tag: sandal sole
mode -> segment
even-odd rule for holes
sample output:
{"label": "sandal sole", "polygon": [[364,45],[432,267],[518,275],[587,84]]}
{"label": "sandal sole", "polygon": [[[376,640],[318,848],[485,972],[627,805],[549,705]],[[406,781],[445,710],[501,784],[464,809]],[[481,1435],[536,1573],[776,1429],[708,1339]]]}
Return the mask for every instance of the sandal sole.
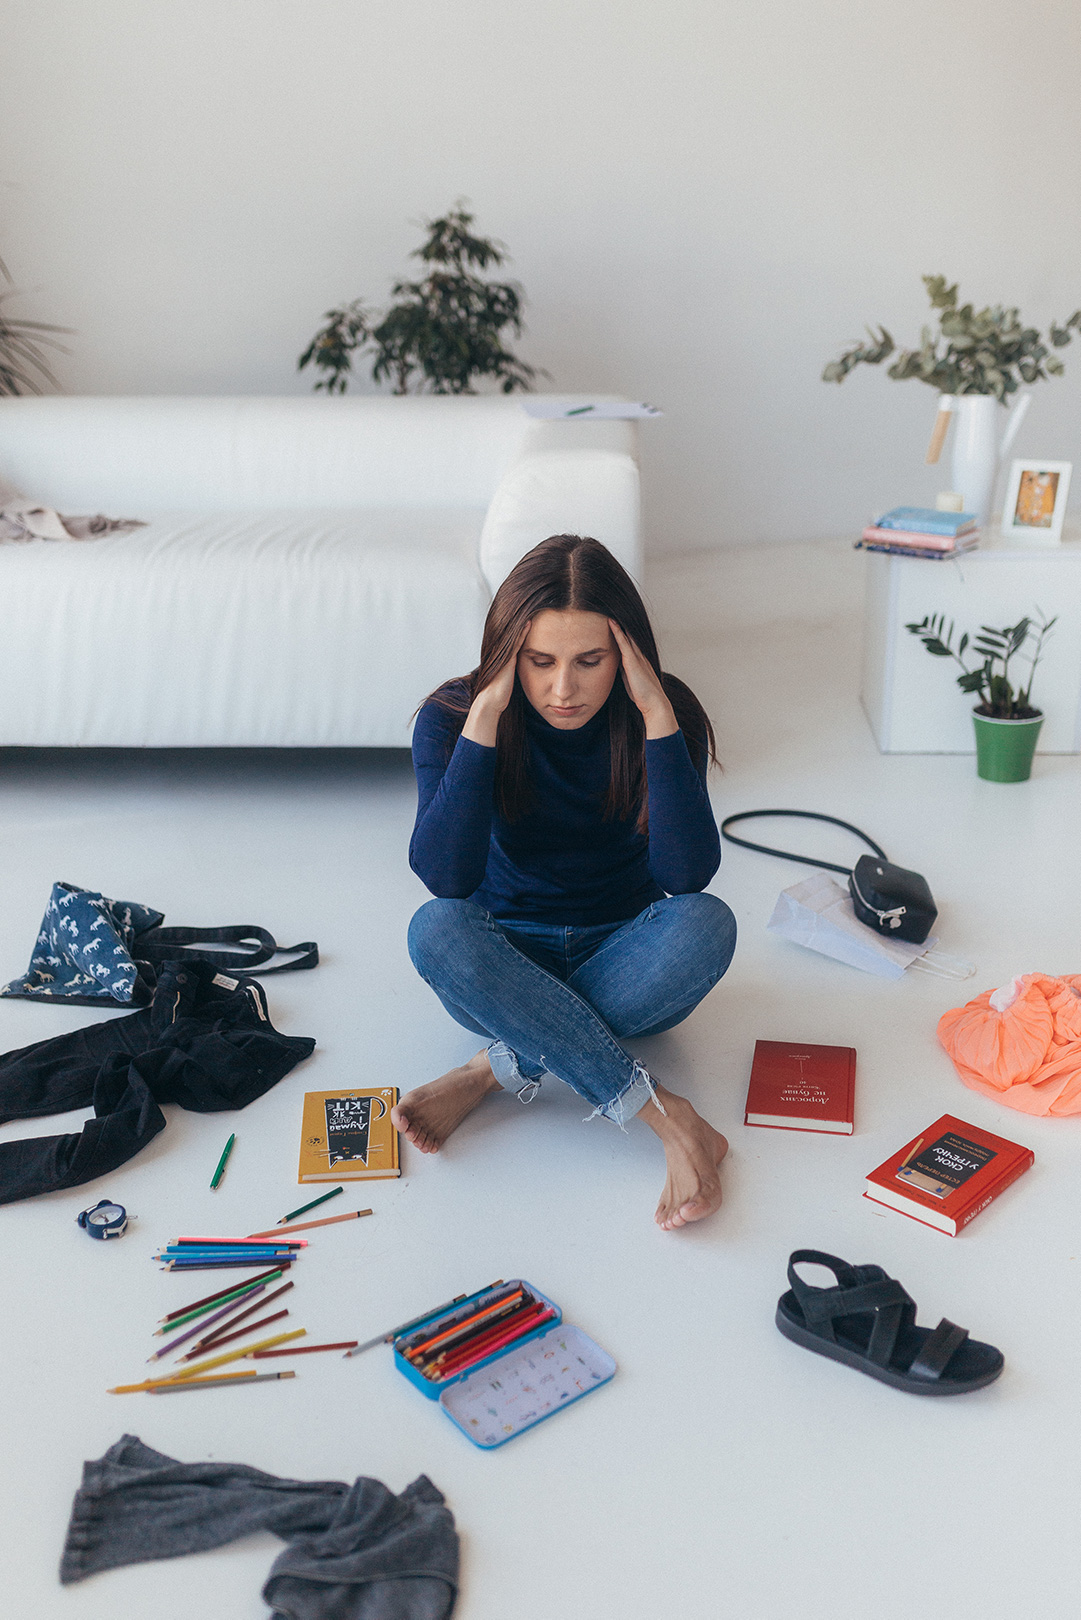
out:
{"label": "sandal sole", "polygon": [[997,1378],[1003,1369],[1002,1365],[987,1374],[964,1382],[942,1378],[934,1380],[916,1379],[889,1367],[881,1367],[868,1361],[866,1357],[839,1344],[828,1342],[793,1320],[778,1306],[775,1318],[777,1328],[787,1339],[805,1349],[839,1362],[900,1390],[922,1396],[947,1396],[971,1392],[987,1386]]}

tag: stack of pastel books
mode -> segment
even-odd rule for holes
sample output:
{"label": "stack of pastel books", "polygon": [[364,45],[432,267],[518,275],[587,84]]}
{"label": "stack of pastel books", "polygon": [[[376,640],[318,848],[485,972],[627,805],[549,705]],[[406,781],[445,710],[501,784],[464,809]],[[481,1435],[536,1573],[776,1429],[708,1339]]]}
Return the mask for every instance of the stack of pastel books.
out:
{"label": "stack of pastel books", "polygon": [[899,507],[886,513],[873,525],[865,528],[856,547],[894,555],[907,555],[929,560],[941,560],[975,548],[979,542],[979,532],[975,516],[970,513],[913,507]]}

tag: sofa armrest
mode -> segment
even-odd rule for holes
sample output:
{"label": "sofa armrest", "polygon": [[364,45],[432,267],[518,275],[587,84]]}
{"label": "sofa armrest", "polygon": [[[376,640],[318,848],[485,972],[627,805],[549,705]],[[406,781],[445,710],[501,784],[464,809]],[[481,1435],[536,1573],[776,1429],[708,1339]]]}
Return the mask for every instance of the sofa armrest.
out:
{"label": "sofa armrest", "polygon": [[639,478],[633,422],[564,423],[538,423],[521,453],[502,478],[489,505],[479,544],[479,565],[493,593],[520,559],[533,547],[551,535],[568,533],[590,535],[604,543],[637,582],[642,578],[642,555]]}

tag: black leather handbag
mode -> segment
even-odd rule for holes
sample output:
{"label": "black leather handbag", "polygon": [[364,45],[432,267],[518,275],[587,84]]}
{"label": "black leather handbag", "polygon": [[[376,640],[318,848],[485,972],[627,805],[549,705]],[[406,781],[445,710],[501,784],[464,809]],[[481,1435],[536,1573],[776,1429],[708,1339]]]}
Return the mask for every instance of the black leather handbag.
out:
{"label": "black leather handbag", "polygon": [[[859,920],[880,934],[918,944],[926,940],[937,917],[937,910],[927,881],[921,874],[893,864],[879,846],[860,829],[840,819],[819,813],[785,809],[769,809],[733,814],[722,822],[720,832],[727,840],[742,847],[846,875],[855,913]],[[861,838],[876,854],[860,856],[854,869],[758,844],[732,835],[727,829],[734,823],[766,816],[782,816],[826,822],[843,828]]]}

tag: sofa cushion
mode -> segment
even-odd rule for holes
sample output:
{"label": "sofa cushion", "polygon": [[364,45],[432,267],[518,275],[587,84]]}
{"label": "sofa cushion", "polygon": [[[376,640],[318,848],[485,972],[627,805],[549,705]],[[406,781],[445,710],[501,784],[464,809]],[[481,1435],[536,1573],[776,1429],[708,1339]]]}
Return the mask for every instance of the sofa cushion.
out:
{"label": "sofa cushion", "polygon": [[407,746],[412,711],[438,683],[474,667],[489,596],[475,559],[484,509],[398,509],[161,516],[139,530],[86,542],[37,542],[0,546],[0,744],[79,746]]}

